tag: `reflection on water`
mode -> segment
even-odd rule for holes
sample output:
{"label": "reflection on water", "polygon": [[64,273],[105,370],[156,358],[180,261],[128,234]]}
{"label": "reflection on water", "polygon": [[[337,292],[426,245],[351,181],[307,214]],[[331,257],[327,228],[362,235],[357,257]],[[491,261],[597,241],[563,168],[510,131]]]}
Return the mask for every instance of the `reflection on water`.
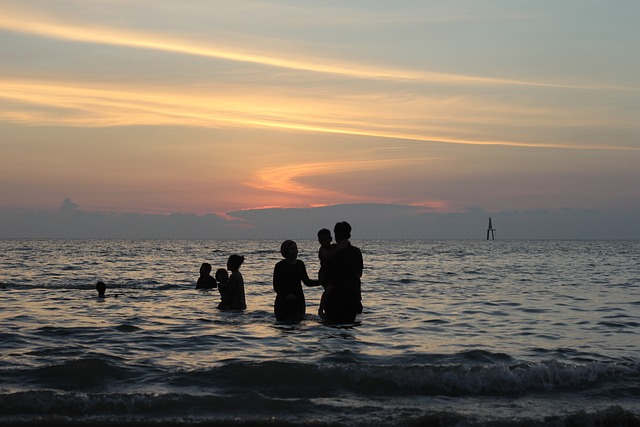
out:
{"label": "reflection on water", "polygon": [[[0,240],[0,305],[1,341],[0,364],[0,415],[49,416],[52,407],[60,417],[81,418],[93,413],[108,418],[120,413],[137,414],[147,422],[188,415],[198,421],[224,416],[231,420],[251,414],[269,419],[287,414],[287,421],[312,421],[367,425],[373,416],[382,426],[417,417],[438,421],[513,413],[516,420],[523,410],[544,420],[555,408],[599,411],[597,416],[607,417],[612,404],[623,410],[612,419],[624,419],[637,408],[640,343],[640,242],[378,241],[355,242],[364,253],[363,312],[354,325],[324,325],[316,313],[322,289],[305,287],[307,317],[299,323],[276,322],[273,313],[272,272],[280,258],[277,241],[137,240]],[[217,311],[218,291],[194,290],[200,264],[205,260],[216,268],[225,264],[229,253],[243,253],[248,310],[239,312]],[[318,272],[317,241],[299,241],[300,256],[310,273]],[[98,299],[94,284],[99,280],[108,284],[107,298]]]}
{"label": "reflection on water", "polygon": [[[302,357],[316,357],[304,348],[329,345],[337,338],[357,342],[357,350],[364,355],[398,357],[409,354],[449,353],[479,346],[490,350],[525,355],[533,348],[565,347],[597,352],[602,348],[623,357],[636,347],[623,336],[637,334],[638,323],[638,242],[473,242],[368,241],[358,242],[364,253],[366,266],[363,290],[365,309],[355,325],[323,325],[315,314],[321,288],[306,288],[308,318],[297,325],[274,322],[272,311],[274,295],[270,281],[274,265],[280,258],[276,241],[189,241],[121,240],[75,241],[60,240],[28,241],[3,240],[2,282],[9,286],[3,293],[3,321],[71,329],[73,335],[78,329],[103,328],[129,333],[129,340],[141,339],[149,345],[162,347],[165,353],[191,345],[188,340],[206,342],[207,337],[224,343],[224,353],[234,358],[252,357],[271,358],[291,351],[281,338],[294,335]],[[221,312],[215,309],[220,297],[217,291],[193,290],[199,264],[206,260],[217,266],[223,265],[229,252],[245,253],[244,273],[249,308],[245,313]],[[313,240],[299,242],[300,256],[310,272],[318,271],[317,245]],[[93,286],[98,279],[108,282],[107,299],[96,299]],[[197,350],[170,357],[188,365],[200,363],[189,359],[201,356]],[[171,334],[162,343],[154,341],[159,333]]]}

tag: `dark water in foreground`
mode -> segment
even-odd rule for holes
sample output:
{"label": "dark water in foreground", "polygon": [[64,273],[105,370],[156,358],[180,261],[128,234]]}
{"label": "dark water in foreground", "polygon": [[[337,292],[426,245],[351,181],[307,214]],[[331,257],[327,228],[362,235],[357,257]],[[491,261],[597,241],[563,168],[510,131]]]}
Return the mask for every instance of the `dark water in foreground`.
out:
{"label": "dark water in foreground", "polygon": [[[0,240],[0,334],[0,424],[81,425],[210,425],[489,426],[640,425],[640,241],[359,241],[367,265],[362,287],[365,310],[356,324],[332,326],[322,324],[315,313],[321,290],[307,287],[307,318],[298,324],[280,324],[273,318],[271,276],[279,257],[277,241],[139,240]],[[222,268],[229,253],[243,253],[248,309],[244,312],[218,312],[218,292],[194,290],[200,262],[207,261]],[[316,241],[299,241],[300,255],[310,272],[318,272]],[[93,288],[98,279],[108,283],[107,298],[99,301]]]}

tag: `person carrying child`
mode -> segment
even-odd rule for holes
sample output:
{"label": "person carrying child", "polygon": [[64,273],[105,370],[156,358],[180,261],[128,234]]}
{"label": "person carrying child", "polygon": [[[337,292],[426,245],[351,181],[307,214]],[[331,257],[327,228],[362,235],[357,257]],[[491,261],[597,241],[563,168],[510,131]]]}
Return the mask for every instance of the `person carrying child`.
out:
{"label": "person carrying child", "polygon": [[353,323],[358,313],[362,313],[361,292],[361,279],[363,271],[363,258],[360,249],[352,245],[350,241],[352,228],[346,221],[337,222],[334,228],[335,239],[338,245],[343,244],[343,248],[330,257],[326,272],[328,282],[331,286],[331,290],[324,304],[324,310],[326,314],[326,320],[331,323]]}
{"label": "person carrying child", "polygon": [[231,273],[228,282],[227,288],[218,307],[220,310],[242,310],[246,309],[246,305],[244,285],[244,280],[242,275],[239,270],[244,261],[244,256],[234,254],[230,256],[227,262],[227,268]]}

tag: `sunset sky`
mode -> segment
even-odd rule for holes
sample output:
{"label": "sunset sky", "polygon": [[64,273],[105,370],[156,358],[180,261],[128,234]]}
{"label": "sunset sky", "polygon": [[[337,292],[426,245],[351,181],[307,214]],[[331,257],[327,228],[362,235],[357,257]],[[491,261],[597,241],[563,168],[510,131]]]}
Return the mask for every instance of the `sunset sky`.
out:
{"label": "sunset sky", "polygon": [[375,203],[418,207],[425,212],[463,212],[473,207],[493,211],[584,209],[640,212],[640,2],[633,0],[348,1],[74,0],[0,0],[0,209],[58,209],[65,196],[89,212],[185,213],[225,215],[233,211],[270,207],[304,208],[340,204]]}

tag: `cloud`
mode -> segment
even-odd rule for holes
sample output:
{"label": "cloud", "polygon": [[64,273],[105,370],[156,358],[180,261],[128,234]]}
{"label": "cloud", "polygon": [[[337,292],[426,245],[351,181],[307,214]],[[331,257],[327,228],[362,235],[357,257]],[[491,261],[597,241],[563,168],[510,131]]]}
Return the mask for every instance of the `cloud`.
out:
{"label": "cloud", "polygon": [[[55,2],[5,0],[0,7],[0,56],[7,59],[0,66],[0,198],[6,207],[49,207],[67,193],[83,199],[88,210],[157,213],[184,212],[215,213],[225,218],[228,212],[267,206],[305,207],[346,203],[382,203],[423,207],[423,212],[463,211],[468,205],[499,209],[564,206],[606,208],[635,206],[638,143],[637,91],[602,90],[608,83],[637,86],[636,60],[624,25],[619,32],[592,25],[601,21],[593,9],[583,20],[569,21],[571,7],[562,9],[562,17],[543,5],[520,7],[453,6],[410,3],[401,8],[380,2],[351,4],[273,2],[141,1]],[[628,16],[623,7],[608,18]]]}
{"label": "cloud", "polygon": [[291,70],[327,74],[360,79],[425,82],[441,84],[495,86],[528,86],[572,89],[640,91],[640,88],[608,86],[582,86],[563,83],[540,82],[418,70],[402,69],[355,63],[327,58],[312,58],[302,52],[295,52],[287,54],[273,52],[254,51],[248,48],[226,48],[220,41],[204,42],[199,39],[182,36],[177,34],[169,35],[147,31],[139,31],[108,26],[63,22],[47,16],[34,14],[24,10],[14,9],[0,15],[0,29],[44,37],[80,42],[168,52],[183,55],[189,55],[255,64]]}
{"label": "cloud", "polygon": [[590,120],[593,127],[599,122],[588,113],[569,118],[563,113],[552,110],[545,111],[511,106],[510,114],[506,114],[505,106],[493,105],[488,101],[481,108],[458,98],[426,97],[416,96],[410,99],[397,99],[391,94],[375,96],[368,94],[341,95],[337,93],[330,99],[320,97],[321,90],[302,97],[291,88],[271,88],[248,94],[247,90],[211,87],[207,90],[149,86],[131,87],[109,83],[55,82],[0,78],[0,97],[13,102],[0,109],[0,120],[23,124],[90,127],[152,125],[163,126],[172,125],[198,127],[271,129],[309,133],[334,134],[462,145],[577,149],[586,150],[615,150],[640,151],[640,146],[596,143],[591,144],[560,142],[537,139],[532,141],[502,140],[477,129],[489,123],[502,121],[501,126],[535,127],[538,122],[545,122],[547,126],[561,120],[556,126],[565,127],[568,120]]}
{"label": "cloud", "polygon": [[404,166],[412,163],[425,161],[423,159],[380,159],[374,160],[339,161],[310,163],[298,163],[290,165],[264,168],[253,173],[254,180],[245,181],[245,185],[258,189],[283,193],[300,196],[306,196],[315,201],[326,199],[356,201],[359,197],[353,194],[348,194],[343,192],[314,187],[299,182],[300,178],[312,176],[333,174],[341,172],[348,172],[369,171]]}

